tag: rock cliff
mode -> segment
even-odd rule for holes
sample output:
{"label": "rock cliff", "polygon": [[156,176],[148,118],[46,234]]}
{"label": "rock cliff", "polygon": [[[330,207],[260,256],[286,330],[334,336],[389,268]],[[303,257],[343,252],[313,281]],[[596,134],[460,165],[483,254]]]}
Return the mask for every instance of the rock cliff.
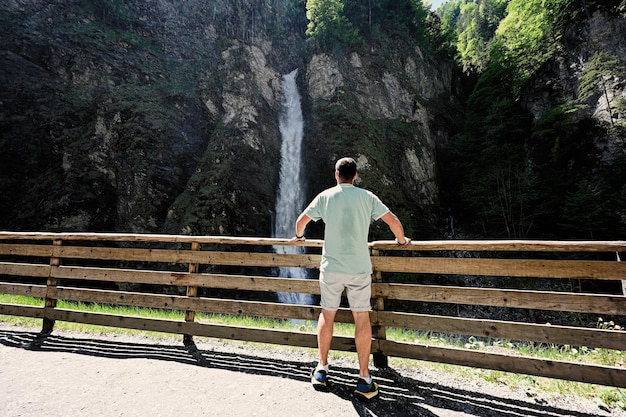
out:
{"label": "rock cliff", "polygon": [[[523,94],[523,104],[537,118],[556,105],[563,102],[579,100],[581,83],[590,67],[593,56],[600,52],[607,56],[616,58],[615,67],[607,71],[604,84],[607,95],[599,89],[585,101],[586,106],[576,114],[576,119],[580,120],[593,118],[608,124],[626,117],[625,108],[620,103],[626,101],[626,91],[622,76],[617,76],[626,65],[626,41],[623,35],[626,31],[626,20],[623,15],[597,10],[591,15],[574,23],[566,29],[560,43],[559,52],[536,73]],[[607,97],[613,108],[609,112]]]}
{"label": "rock cliff", "polygon": [[439,209],[437,151],[458,127],[462,96],[453,64],[415,45],[369,45],[327,54],[307,47],[303,33],[303,10],[291,15],[271,1],[204,2],[199,0],[173,1],[10,0],[0,4],[0,122],[1,126],[0,229],[126,231],[269,236],[279,174],[280,135],[277,123],[282,99],[280,76],[298,67],[305,114],[304,162],[308,197],[333,183],[332,164],[337,157],[351,154],[360,162],[362,186],[379,194],[401,217],[411,233],[428,234],[436,228]]}

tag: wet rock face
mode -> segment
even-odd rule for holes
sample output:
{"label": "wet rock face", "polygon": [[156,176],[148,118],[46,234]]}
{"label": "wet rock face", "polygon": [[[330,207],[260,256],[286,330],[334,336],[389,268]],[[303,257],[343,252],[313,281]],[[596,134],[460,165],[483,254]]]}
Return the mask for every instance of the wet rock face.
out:
{"label": "wet rock face", "polygon": [[1,165],[0,182],[0,229],[92,230],[269,236],[278,184],[280,149],[278,121],[282,98],[280,76],[298,67],[305,117],[305,177],[308,196],[333,183],[332,165],[338,156],[351,155],[361,161],[361,185],[377,193],[405,215],[404,222],[433,222],[438,202],[437,149],[450,135],[443,109],[460,108],[451,64],[435,60],[416,48],[397,52],[385,61],[372,49],[345,52],[341,54],[304,53],[303,33],[288,33],[291,44],[272,38],[270,9],[261,2],[224,2],[186,1],[184,7],[172,0],[122,2],[10,0],[0,4],[0,90]]}

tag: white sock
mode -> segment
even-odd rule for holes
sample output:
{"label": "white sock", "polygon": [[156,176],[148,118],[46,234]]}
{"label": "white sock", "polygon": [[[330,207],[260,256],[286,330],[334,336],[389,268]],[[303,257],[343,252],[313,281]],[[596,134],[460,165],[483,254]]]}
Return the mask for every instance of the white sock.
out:
{"label": "white sock", "polygon": [[367,384],[371,384],[372,383],[372,379],[371,375],[367,377],[364,377],[360,375],[359,377],[364,380]]}
{"label": "white sock", "polygon": [[329,371],[329,365],[321,365],[319,362],[316,368],[316,371],[324,370],[325,371],[328,373]]}

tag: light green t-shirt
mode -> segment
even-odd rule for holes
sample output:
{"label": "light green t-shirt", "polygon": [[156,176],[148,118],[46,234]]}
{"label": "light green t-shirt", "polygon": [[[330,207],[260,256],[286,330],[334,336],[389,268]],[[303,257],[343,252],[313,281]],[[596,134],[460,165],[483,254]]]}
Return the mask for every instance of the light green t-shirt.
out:
{"label": "light green t-shirt", "polygon": [[321,272],[328,272],[350,274],[367,274],[373,272],[368,247],[368,235],[371,222],[379,219],[389,211],[386,205],[373,193],[350,184],[339,184],[336,186],[328,189],[317,195],[304,211],[305,214],[315,221],[322,219],[325,224],[324,242],[320,267]]}

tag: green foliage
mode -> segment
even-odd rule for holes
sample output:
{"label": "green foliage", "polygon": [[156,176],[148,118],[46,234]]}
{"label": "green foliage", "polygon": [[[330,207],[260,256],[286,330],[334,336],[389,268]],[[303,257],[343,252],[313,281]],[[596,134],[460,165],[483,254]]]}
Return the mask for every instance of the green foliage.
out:
{"label": "green foliage", "polygon": [[613,203],[610,199],[610,188],[602,181],[593,182],[589,180],[584,180],[579,182],[575,190],[567,193],[563,206],[563,218],[566,222],[562,226],[566,231],[570,231],[574,237],[593,239],[602,237],[606,233],[613,222],[611,220],[614,215]]}
{"label": "green foliage", "polygon": [[570,2],[566,0],[453,0],[444,4],[441,9],[441,29],[444,39],[454,39],[457,52],[457,59],[466,71],[483,71],[493,58],[493,53],[502,54],[505,59],[511,62],[511,67],[519,67],[522,73],[527,77],[553,54],[559,37],[559,23]]}
{"label": "green foliage", "polygon": [[506,9],[510,0],[454,0],[444,4],[441,9],[441,30],[445,37],[457,50],[457,60],[466,71],[482,71],[488,63],[490,45],[492,44],[496,30],[500,22],[506,15]]}
{"label": "green foliage", "polygon": [[424,41],[429,32],[427,28],[428,11],[420,0],[308,0],[306,6],[309,23],[306,34],[317,41],[323,47],[339,48],[344,45],[351,46],[355,45],[366,39],[381,39],[384,35],[405,40],[411,40]]}
{"label": "green foliage", "polygon": [[614,388],[604,387],[606,388],[601,389],[598,396],[595,400],[598,406],[604,410],[611,412],[610,404],[611,405],[622,410],[626,410],[626,391]]}
{"label": "green foliage", "polygon": [[350,45],[355,44],[359,39],[358,32],[347,19],[343,12],[344,6],[340,0],[308,0],[306,4],[306,15],[309,21],[306,34],[323,46],[334,47],[344,43]]}
{"label": "green foliage", "polygon": [[381,22],[381,27],[385,33],[392,35],[416,39],[423,39],[425,34],[425,21],[428,13],[427,10],[420,0],[389,0],[383,3],[383,10],[381,14],[385,19]]}
{"label": "green foliage", "polygon": [[293,39],[305,33],[307,27],[308,21],[306,17],[306,13],[302,12],[306,10],[306,0],[291,0],[287,1],[279,0],[271,0],[274,19],[271,26],[271,36],[274,43],[281,45],[281,49],[300,49],[300,44]]}
{"label": "green foliage", "polygon": [[507,16],[501,21],[496,33],[501,48],[507,60],[511,61],[513,65],[519,67],[524,75],[528,76],[536,70],[554,53],[560,34],[557,23],[562,16],[562,12],[570,4],[569,0],[510,0]]}
{"label": "green foliage", "polygon": [[547,110],[535,123],[533,131],[533,136],[540,137],[559,138],[572,133],[576,128],[571,116],[584,107],[571,101],[570,101]]}
{"label": "green foliage", "polygon": [[576,114],[582,106],[573,102],[567,102],[544,113],[543,117],[535,122],[531,138],[528,145],[530,160],[536,173],[540,176],[539,191],[542,196],[542,218],[537,224],[540,229],[554,233],[563,238],[606,239],[619,238],[624,231],[620,213],[624,206],[620,201],[620,192],[623,186],[626,169],[623,158],[614,156],[610,161],[600,154],[595,144],[596,136],[612,134],[601,126],[588,120],[578,121]]}
{"label": "green foliage", "polygon": [[598,128],[594,123],[577,121],[574,117],[582,105],[572,102],[564,103],[546,111],[541,118],[532,122],[529,116],[522,111],[510,94],[518,83],[518,75],[506,66],[492,62],[479,80],[469,100],[466,122],[463,132],[452,139],[450,146],[454,170],[450,174],[456,177],[453,181],[458,187],[455,193],[461,197],[460,213],[473,221],[475,229],[488,236],[527,237],[545,234],[571,238],[606,238],[617,237],[623,229],[623,202],[619,196],[623,188],[624,169],[618,161],[610,162],[605,171],[601,169],[590,170],[602,164],[594,159],[597,153],[593,140]]}
{"label": "green foliage", "polygon": [[621,76],[626,70],[624,66],[617,57],[602,51],[596,51],[588,61],[585,66],[578,89],[578,100],[583,103],[595,95],[601,94],[605,99],[610,122],[613,123],[613,115],[612,108],[618,107],[621,103],[616,100],[613,104],[609,98],[607,85],[611,82],[611,78]]}
{"label": "green foliage", "polygon": [[426,16],[425,22],[426,34],[435,53],[444,56],[454,57],[456,54],[456,34],[454,30],[442,30],[442,23],[440,17],[433,13],[431,13]]}
{"label": "green foliage", "polygon": [[[599,153],[595,144],[599,136],[623,137],[620,129],[606,130],[592,121],[579,119],[589,97],[606,96],[605,84],[624,71],[616,57],[598,52],[587,61],[577,100],[564,103],[552,103],[537,120],[532,121],[527,113],[519,106],[518,99],[531,76],[554,55],[562,31],[583,7],[563,0],[515,0],[490,4],[493,11],[507,2],[506,17],[496,24],[501,17],[495,12],[487,20],[479,10],[491,2],[458,0],[443,7],[442,30],[457,30],[459,55],[465,68],[484,68],[468,101],[464,130],[450,143],[453,170],[450,182],[457,187],[452,194],[461,196],[460,213],[473,221],[474,229],[488,235],[518,237],[537,235],[553,235],[571,238],[608,238],[619,235],[623,222],[620,195],[624,178],[624,169],[618,160],[609,161]],[[609,112],[621,106],[618,99],[611,103],[607,101]],[[601,5],[589,2],[586,11],[590,12]]]}
{"label": "green foliage", "polygon": [[623,69],[618,58],[603,51],[596,51],[588,61],[585,66],[579,87],[578,88],[579,100],[584,101],[601,91],[601,87],[605,78],[623,73]]}
{"label": "green foliage", "polygon": [[361,35],[371,36],[375,32],[380,30],[381,23],[383,19],[383,1],[368,0],[364,1],[354,0],[343,0],[345,15],[354,27],[358,30]]}
{"label": "green foliage", "polygon": [[466,213],[468,218],[472,218],[485,234],[514,238],[526,237],[530,231],[534,221],[535,214],[532,209],[538,198],[535,188],[537,178],[528,168],[526,162],[525,140],[529,134],[530,116],[521,111],[510,93],[511,87],[516,81],[515,72],[503,64],[491,64],[479,80],[469,100],[464,132],[453,139],[450,145],[453,161],[455,181],[459,186],[458,192],[461,197],[460,211]]}

